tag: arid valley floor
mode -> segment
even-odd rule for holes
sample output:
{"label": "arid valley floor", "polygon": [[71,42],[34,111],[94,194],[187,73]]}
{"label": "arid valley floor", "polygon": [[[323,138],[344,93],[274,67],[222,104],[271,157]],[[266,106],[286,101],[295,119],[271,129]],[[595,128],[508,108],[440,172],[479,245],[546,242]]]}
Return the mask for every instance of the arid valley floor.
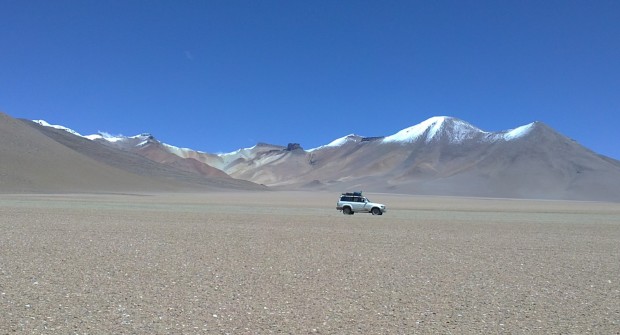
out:
{"label": "arid valley floor", "polygon": [[0,334],[310,334],[451,334],[509,333],[518,334],[620,334],[620,204],[612,203],[456,198],[369,194],[369,199],[389,206],[384,216],[361,214],[346,217],[335,209],[338,193],[269,192],[133,195],[0,195]]}

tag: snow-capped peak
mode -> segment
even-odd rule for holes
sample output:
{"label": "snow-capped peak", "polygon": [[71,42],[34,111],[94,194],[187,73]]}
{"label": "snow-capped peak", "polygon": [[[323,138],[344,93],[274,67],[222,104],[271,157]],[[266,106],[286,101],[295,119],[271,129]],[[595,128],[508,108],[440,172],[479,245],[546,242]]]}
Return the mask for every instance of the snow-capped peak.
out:
{"label": "snow-capped peak", "polygon": [[86,138],[93,140],[103,140],[110,143],[115,143],[124,142],[133,143],[140,142],[134,146],[142,146],[149,143],[149,142],[156,141],[153,136],[149,133],[144,133],[128,137],[123,135],[113,135],[106,132],[101,132],[101,131],[96,134],[84,136]]}
{"label": "snow-capped peak", "polygon": [[68,132],[77,136],[83,137],[82,135],[75,131],[69,128],[62,126],[58,125],[54,125],[50,124],[44,120],[34,120],[32,121],[42,126],[49,127],[61,130]]}
{"label": "snow-capped peak", "polygon": [[455,143],[461,142],[478,134],[483,132],[479,129],[464,121],[455,118],[444,116],[432,117],[418,124],[400,131],[393,135],[385,137],[383,140],[384,143],[411,143],[423,137],[426,143],[430,142],[439,137],[444,133],[449,136],[449,141]]}
{"label": "snow-capped peak", "polygon": [[535,124],[536,123],[531,123],[526,125],[515,128],[511,130],[509,130],[501,134],[502,138],[507,141],[516,139],[524,136],[528,134],[533,128]]}
{"label": "snow-capped peak", "polygon": [[354,134],[350,134],[343,137],[337,139],[333,141],[326,145],[321,146],[307,150],[307,152],[311,152],[319,149],[331,147],[339,147],[344,145],[347,143],[351,142],[355,142],[359,140],[360,136]]}
{"label": "snow-capped peak", "polygon": [[63,126],[57,125],[53,125],[43,120],[34,120],[32,121],[42,126],[49,127],[65,131],[78,136],[91,140],[104,140],[111,143],[114,143],[128,140],[129,139],[134,140],[138,140],[142,142],[154,139],[154,137],[149,133],[144,133],[137,135],[129,137],[122,135],[113,135],[106,132],[100,131],[96,134],[87,135],[83,135],[69,128]]}

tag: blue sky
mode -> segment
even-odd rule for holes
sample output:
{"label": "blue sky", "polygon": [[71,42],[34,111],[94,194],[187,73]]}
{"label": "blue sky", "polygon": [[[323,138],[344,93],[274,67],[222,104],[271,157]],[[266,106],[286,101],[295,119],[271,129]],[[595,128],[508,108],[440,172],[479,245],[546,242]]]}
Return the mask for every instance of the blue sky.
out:
{"label": "blue sky", "polygon": [[14,117],[45,120],[89,135],[101,131],[129,136],[149,131],[165,143],[210,152],[228,152],[262,142],[284,145],[294,141],[306,148],[319,146],[351,133],[367,136],[389,135],[433,116],[447,115],[460,118],[486,131],[506,130],[539,120],[596,152],[620,159],[620,1],[268,1],[178,1],[0,0],[0,110]]}

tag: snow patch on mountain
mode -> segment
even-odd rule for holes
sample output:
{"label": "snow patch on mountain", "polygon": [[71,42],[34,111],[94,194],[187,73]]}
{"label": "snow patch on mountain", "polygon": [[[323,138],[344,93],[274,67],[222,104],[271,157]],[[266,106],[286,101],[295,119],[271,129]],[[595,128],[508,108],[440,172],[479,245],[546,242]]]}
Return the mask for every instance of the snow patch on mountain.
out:
{"label": "snow patch on mountain", "polygon": [[216,154],[221,157],[236,156],[249,157],[250,153],[258,146],[256,145],[253,146],[249,148],[243,148],[227,153],[222,153]]}
{"label": "snow patch on mountain", "polygon": [[104,140],[109,142],[114,143],[125,140],[128,138],[122,135],[112,135],[106,132],[99,132],[96,134],[81,136],[83,137],[92,140]]}
{"label": "snow patch on mountain", "polygon": [[189,148],[183,148],[170,145],[165,143],[161,143],[168,151],[180,157],[184,158],[188,158],[192,156],[196,153],[201,154],[205,154],[205,152],[191,149]]}
{"label": "snow patch on mountain", "polygon": [[255,145],[249,148],[242,148],[232,152],[226,153],[221,153],[217,154],[221,161],[222,166],[225,166],[231,163],[240,158],[245,159],[250,159],[254,156],[253,153],[258,145]]}
{"label": "snow patch on mountain", "polygon": [[429,128],[434,126],[437,123],[443,123],[443,118],[438,117],[434,117],[416,125],[406,128],[390,136],[385,137],[383,140],[384,143],[398,142],[401,143],[409,143],[414,142],[420,138]]}
{"label": "snow patch on mountain", "polygon": [[357,142],[357,141],[360,137],[354,134],[350,134],[343,137],[337,139],[329,143],[329,144],[310,149],[309,149],[305,151],[310,152],[318,150],[323,148],[338,147],[339,147],[351,142]]}
{"label": "snow patch on mountain", "polygon": [[146,136],[151,134],[145,134],[137,135],[132,137],[128,137],[121,135],[112,135],[106,132],[100,131],[96,134],[88,135],[83,135],[69,128],[59,125],[54,125],[49,123],[44,120],[34,120],[32,121],[42,126],[48,127],[65,131],[74,135],[85,138],[91,140],[105,140],[113,143],[125,140],[129,138],[138,138]]}
{"label": "snow patch on mountain", "polygon": [[[144,133],[128,137],[123,135],[113,135],[107,132],[100,131],[96,134],[86,135],[82,135],[72,129],[58,125],[52,125],[43,120],[34,120],[32,121],[43,126],[50,127],[66,131],[75,135],[91,140],[102,140],[110,143],[119,144],[122,146],[126,145],[138,147],[144,146],[156,140],[151,133]],[[194,153],[204,154],[204,152],[199,151],[187,148],[182,148],[159,142],[170,152],[182,158],[188,158]]]}
{"label": "snow patch on mountain", "polygon": [[34,120],[32,121],[42,126],[49,127],[61,130],[68,132],[77,136],[83,137],[82,135],[75,131],[69,128],[59,125],[53,125],[49,123],[44,120]]}
{"label": "snow patch on mountain", "polygon": [[506,133],[501,134],[501,137],[505,140],[509,141],[512,140],[517,139],[526,135],[533,129],[535,123],[531,123],[526,125],[504,132]]}

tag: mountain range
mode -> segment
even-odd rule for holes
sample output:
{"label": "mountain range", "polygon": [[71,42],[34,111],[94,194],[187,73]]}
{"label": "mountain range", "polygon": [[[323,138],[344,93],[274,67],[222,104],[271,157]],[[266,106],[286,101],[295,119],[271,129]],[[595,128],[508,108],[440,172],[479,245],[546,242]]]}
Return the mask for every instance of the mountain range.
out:
{"label": "mountain range", "polygon": [[[488,197],[585,200],[594,201],[620,201],[620,161],[595,153],[540,122],[535,122],[506,131],[486,132],[463,120],[447,116],[434,117],[390,135],[382,137],[366,137],[354,134],[344,136],[320,147],[304,150],[299,144],[291,143],[285,146],[261,143],[229,153],[215,154],[164,144],[149,133],[128,137],[99,134],[83,136],[66,127],[51,125],[44,121],[17,120],[0,113],[0,158],[3,163],[0,167],[0,188],[14,192],[53,192],[56,187],[61,191],[87,192],[134,191],[194,191],[214,189],[296,189],[340,191],[358,190],[410,194]],[[54,175],[47,182],[49,187],[40,184],[43,174]],[[107,180],[103,188],[97,187],[100,180]],[[23,170],[24,163],[37,166]],[[18,166],[17,171],[11,171],[9,165]],[[63,158],[52,150],[62,151]],[[96,177],[88,177],[88,173],[96,173]],[[75,171],[67,176],[63,171]]]}
{"label": "mountain range", "polygon": [[134,153],[98,143],[66,130],[43,126],[28,120],[15,119],[0,112],[0,193],[124,193],[147,192],[198,192],[206,190],[263,190],[267,188],[248,181],[234,179],[226,175],[208,177],[154,161]]}

